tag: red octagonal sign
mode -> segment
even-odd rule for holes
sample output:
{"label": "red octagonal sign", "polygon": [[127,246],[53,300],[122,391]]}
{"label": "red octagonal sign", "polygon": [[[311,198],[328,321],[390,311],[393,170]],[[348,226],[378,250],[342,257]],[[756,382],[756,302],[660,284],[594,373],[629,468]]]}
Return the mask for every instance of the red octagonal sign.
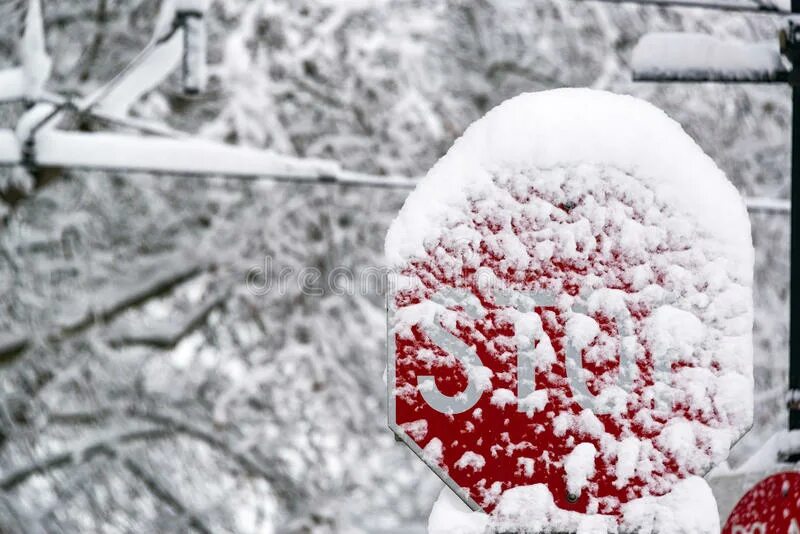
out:
{"label": "red octagonal sign", "polygon": [[386,247],[392,270],[389,298],[389,423],[395,434],[413,450],[474,510],[493,511],[509,489],[539,485],[548,489],[556,506],[564,511],[604,515],[624,525],[626,511],[639,499],[663,496],[684,479],[701,474],[725,459],[732,444],[749,428],[752,420],[752,246],[746,209],[733,186],[678,125],[654,107],[636,99],[587,90],[561,90],[520,96],[505,103],[474,124],[411,194],[389,232]]}
{"label": "red octagonal sign", "polygon": [[729,517],[722,534],[800,534],[800,472],[788,472],[774,475],[769,477],[758,484],[745,495],[736,506]]}

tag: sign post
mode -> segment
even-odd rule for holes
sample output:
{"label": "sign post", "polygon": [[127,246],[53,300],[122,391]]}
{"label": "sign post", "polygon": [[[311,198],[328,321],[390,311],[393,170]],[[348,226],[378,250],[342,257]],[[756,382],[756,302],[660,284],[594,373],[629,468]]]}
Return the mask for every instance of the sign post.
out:
{"label": "sign post", "polygon": [[[793,208],[791,217],[790,298],[790,347],[789,388],[787,398],[787,407],[789,411],[789,431],[800,431],[800,215]],[[792,88],[792,148],[791,171],[791,197],[793,206],[800,206],[800,68],[800,26],[789,20],[788,32],[782,34],[782,50],[792,64],[792,70],[788,78]],[[784,460],[791,462],[800,462],[800,450],[794,452]],[[800,0],[792,0],[792,12],[800,12]]]}
{"label": "sign post", "polygon": [[393,270],[388,301],[388,396],[390,428],[473,510],[490,513],[505,527],[535,528],[544,532],[573,532],[588,525],[633,531],[656,520],[695,533],[719,531],[717,513],[689,514],[686,503],[715,503],[701,475],[720,462],[752,422],[752,246],[746,207],[732,185],[679,126],[650,104],[628,97],[590,90],[559,90],[519,96],[501,105],[471,127],[409,197],[387,236],[386,250]]}

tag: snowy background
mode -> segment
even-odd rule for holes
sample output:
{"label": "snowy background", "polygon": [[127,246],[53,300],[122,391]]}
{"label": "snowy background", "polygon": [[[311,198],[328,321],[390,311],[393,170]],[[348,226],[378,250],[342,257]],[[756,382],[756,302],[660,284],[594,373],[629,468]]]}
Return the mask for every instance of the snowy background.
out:
{"label": "snowy background", "polygon": [[[24,335],[28,349],[0,359],[0,532],[148,532],[159,531],[322,533],[422,532],[441,482],[386,430],[384,407],[385,317],[379,290],[326,281],[357,276],[382,264],[383,237],[405,198],[406,191],[129,174],[67,172],[59,176],[29,176],[18,170],[1,170],[0,187],[0,345]],[[470,123],[500,102],[521,92],[565,86],[588,86],[637,95],[661,107],[682,124],[745,195],[788,198],[789,89],[783,86],[657,85],[630,82],[631,50],[642,33],[654,31],[693,31],[753,41],[773,40],[782,21],[778,17],[552,0],[227,0],[214,2],[210,11],[210,87],[201,97],[182,97],[177,79],[169,81],[135,108],[136,113],[211,138],[298,156],[334,158],[350,169],[379,174],[423,175]],[[116,73],[150,38],[157,0],[44,1],[54,72],[51,89],[86,94]],[[746,460],[787,419],[781,405],[787,375],[788,216],[756,214],[751,216],[756,254],[756,425],[731,454],[733,468]],[[21,2],[0,1],[0,57],[3,65],[15,64]],[[23,108],[13,105],[0,109],[0,125],[11,127]],[[310,269],[320,270],[322,278],[297,284]],[[93,131],[101,125],[87,121],[74,126]],[[282,288],[277,286],[281,271],[292,273]]]}

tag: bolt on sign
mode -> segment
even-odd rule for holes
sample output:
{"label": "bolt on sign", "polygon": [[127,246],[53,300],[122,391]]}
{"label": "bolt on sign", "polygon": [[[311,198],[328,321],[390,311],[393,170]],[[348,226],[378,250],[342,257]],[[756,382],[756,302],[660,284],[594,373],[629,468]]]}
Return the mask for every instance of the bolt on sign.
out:
{"label": "bolt on sign", "polygon": [[800,472],[787,472],[773,475],[760,482],[756,486],[743,496],[732,512],[721,534],[800,534]]}
{"label": "bolt on sign", "polygon": [[543,491],[566,523],[588,515],[625,527],[655,500],[688,481],[710,494],[706,484],[690,482],[721,462],[752,423],[752,306],[753,250],[746,207],[734,187],[678,124],[650,104],[634,98],[592,90],[564,89],[522,95],[503,103],[470,127],[411,194],[387,234],[386,251],[392,271],[388,298],[389,426],[471,509],[494,512],[508,495]]}

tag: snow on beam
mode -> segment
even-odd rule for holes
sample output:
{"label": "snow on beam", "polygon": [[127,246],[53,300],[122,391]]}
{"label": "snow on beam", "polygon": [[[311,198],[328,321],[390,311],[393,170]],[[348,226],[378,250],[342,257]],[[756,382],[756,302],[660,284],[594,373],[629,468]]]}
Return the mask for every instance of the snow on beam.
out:
{"label": "snow on beam", "polygon": [[23,69],[19,68],[13,68],[0,70],[0,103],[18,101],[24,99],[26,95],[26,79]]}
{"label": "snow on beam", "polygon": [[791,13],[791,6],[789,0],[763,0],[759,1],[741,0],[594,0],[608,3],[619,4],[627,3],[632,4],[671,7],[685,7],[711,9],[725,11],[755,12],[772,13]]}
{"label": "snow on beam", "polygon": [[745,199],[748,211],[752,213],[770,213],[787,214],[791,213],[791,201],[786,199],[778,199],[766,198],[750,197]]}
{"label": "snow on beam", "polygon": [[635,81],[675,81],[702,82],[706,81],[727,82],[785,82],[789,76],[776,42],[750,43],[733,40],[724,40],[706,34],[664,32],[647,34],[638,42],[633,51],[632,63]]}
{"label": "snow on beam", "polygon": [[71,168],[174,174],[203,175],[249,178],[264,178],[289,182],[307,182],[412,188],[417,181],[401,177],[380,177],[343,170],[336,161],[291,157],[264,150],[231,145],[200,139],[175,139],[101,133],[82,133],[54,131],[39,134],[36,145],[36,163],[42,167]]}
{"label": "snow on beam", "polygon": [[20,146],[17,138],[13,131],[5,129],[1,129],[0,132],[0,165],[4,166],[13,165],[19,165],[22,159]]}

